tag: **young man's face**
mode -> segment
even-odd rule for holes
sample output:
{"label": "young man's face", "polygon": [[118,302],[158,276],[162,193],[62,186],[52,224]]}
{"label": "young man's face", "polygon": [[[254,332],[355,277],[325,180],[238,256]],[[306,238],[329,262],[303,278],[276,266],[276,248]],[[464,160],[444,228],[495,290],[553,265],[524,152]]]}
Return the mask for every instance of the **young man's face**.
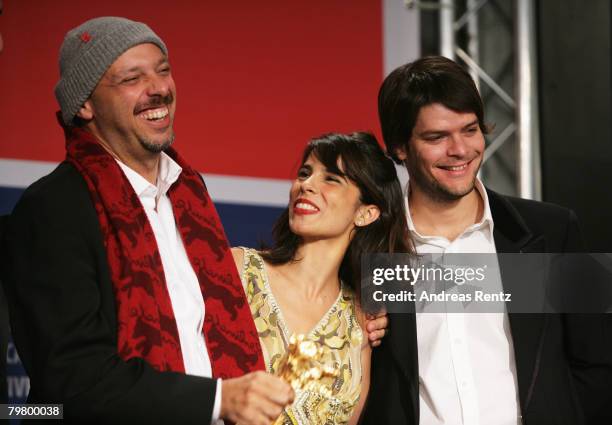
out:
{"label": "young man's face", "polygon": [[454,111],[437,102],[421,108],[418,115],[409,143],[406,148],[400,148],[397,152],[398,157],[405,162],[410,176],[410,184],[415,187],[422,193],[435,201],[444,202],[455,201],[468,194],[474,189],[475,180],[482,160],[485,146],[485,141],[475,114],[470,112],[466,113]]}

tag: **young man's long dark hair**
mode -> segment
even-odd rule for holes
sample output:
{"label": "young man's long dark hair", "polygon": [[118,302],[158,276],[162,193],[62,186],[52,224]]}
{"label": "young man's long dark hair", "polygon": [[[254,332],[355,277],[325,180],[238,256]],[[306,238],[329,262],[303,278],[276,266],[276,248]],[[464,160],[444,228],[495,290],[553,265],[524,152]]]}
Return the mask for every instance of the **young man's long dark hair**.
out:
{"label": "young man's long dark hair", "polygon": [[[303,154],[301,165],[312,155],[317,159],[331,172],[345,176],[357,185],[360,191],[360,200],[363,204],[376,205],[380,211],[380,217],[369,225],[355,228],[351,240],[340,267],[340,279],[356,290],[360,282],[361,256],[373,253],[410,253],[415,252],[407,226],[404,203],[401,186],[397,178],[396,170],[392,160],[385,156],[375,137],[367,133],[358,132],[348,135],[333,133],[324,135],[309,142]],[[284,211],[275,224],[273,232],[274,244],[272,248],[261,253],[262,257],[271,264],[283,264],[301,259],[295,257],[302,239],[292,232],[289,225],[289,207]],[[344,170],[338,169],[338,159],[341,159]]]}

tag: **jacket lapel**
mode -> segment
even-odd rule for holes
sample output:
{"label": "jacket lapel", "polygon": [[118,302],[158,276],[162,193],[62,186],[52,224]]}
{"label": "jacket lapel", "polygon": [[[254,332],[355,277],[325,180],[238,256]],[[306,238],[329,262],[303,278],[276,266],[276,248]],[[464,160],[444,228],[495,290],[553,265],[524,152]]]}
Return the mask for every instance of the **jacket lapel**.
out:
{"label": "jacket lapel", "polygon": [[[508,314],[514,349],[521,408],[524,413],[529,404],[537,376],[547,320],[546,315],[536,314]],[[542,236],[533,234],[519,213],[509,200],[494,192],[487,189],[491,211],[494,223],[494,237],[497,253],[515,253],[546,252],[545,240]],[[389,314],[390,320],[388,342],[395,361],[411,391],[415,423],[418,423],[419,414],[418,377],[418,355],[416,329],[416,318],[414,314]],[[510,270],[500,263],[500,271],[502,276]]]}
{"label": "jacket lapel", "polygon": [[410,392],[412,404],[412,416],[416,425],[419,421],[419,388],[418,365],[418,353],[416,331],[416,318],[414,313],[398,313],[389,315],[390,322],[389,326],[390,332],[387,338],[390,345],[391,351],[396,364],[401,371],[403,378],[405,379]]}
{"label": "jacket lapel", "polygon": [[[544,335],[548,320],[547,316],[543,314],[508,314],[513,342],[521,408],[524,413],[528,407],[539,370],[539,361],[543,347]],[[494,223],[494,239],[498,253],[538,253],[546,252],[545,239],[540,235],[534,235],[516,209],[509,200],[492,191],[487,190]],[[504,279],[504,275],[518,272],[500,260],[500,272],[502,276],[502,282],[507,281],[520,282],[520,279]]]}

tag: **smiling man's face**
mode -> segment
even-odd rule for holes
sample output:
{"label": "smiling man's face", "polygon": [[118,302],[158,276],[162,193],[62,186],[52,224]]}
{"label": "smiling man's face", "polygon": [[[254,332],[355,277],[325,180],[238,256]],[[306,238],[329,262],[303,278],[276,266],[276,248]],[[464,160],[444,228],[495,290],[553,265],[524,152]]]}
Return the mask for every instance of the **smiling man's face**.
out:
{"label": "smiling man's face", "polygon": [[147,43],[135,46],[123,53],[111,66],[104,75],[79,115],[91,123],[97,134],[109,148],[123,158],[127,155],[134,158],[149,154],[156,154],[166,149],[174,140],[173,122],[176,105],[176,89],[166,55],[154,44]]}
{"label": "smiling man's face", "polygon": [[482,161],[485,144],[484,137],[480,128],[476,114],[469,112],[457,112],[437,103],[421,107],[407,148],[398,149],[397,154],[400,159],[404,161],[409,172],[411,185],[416,185],[421,192],[434,200],[444,202],[455,201],[471,193],[474,187],[477,174]]}

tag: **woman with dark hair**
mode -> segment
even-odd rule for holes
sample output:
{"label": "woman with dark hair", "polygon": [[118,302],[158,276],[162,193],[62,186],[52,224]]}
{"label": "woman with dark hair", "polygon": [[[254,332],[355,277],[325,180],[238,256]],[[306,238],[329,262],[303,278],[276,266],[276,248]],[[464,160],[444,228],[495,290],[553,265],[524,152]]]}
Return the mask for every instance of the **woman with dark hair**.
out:
{"label": "woman with dark hair", "polygon": [[276,223],[274,230],[274,247],[260,252],[250,249],[234,248],[233,252],[257,328],[268,372],[276,373],[292,334],[302,334],[324,346],[325,364],[334,368],[338,373],[330,387],[329,397],[309,392],[297,392],[294,403],[283,410],[282,424],[334,424],[357,423],[369,388],[370,347],[363,335],[364,317],[358,298],[360,280],[361,256],[373,253],[390,253],[413,252],[406,222],[401,187],[392,161],[387,158],[374,137],[366,133],[354,133],[350,135],[329,134],[313,140],[306,147],[297,177],[291,186],[289,204]]}

